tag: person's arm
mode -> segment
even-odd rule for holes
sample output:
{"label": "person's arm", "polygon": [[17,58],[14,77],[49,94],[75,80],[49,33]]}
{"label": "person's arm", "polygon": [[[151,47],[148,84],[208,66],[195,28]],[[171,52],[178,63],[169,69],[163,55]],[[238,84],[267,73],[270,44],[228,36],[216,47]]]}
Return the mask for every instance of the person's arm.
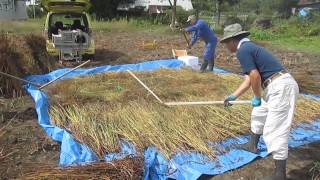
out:
{"label": "person's arm", "polygon": [[189,48],[190,48],[197,42],[198,38],[198,31],[195,31],[192,36],[191,40],[189,44]]}
{"label": "person's arm", "polygon": [[187,32],[192,32],[197,31],[200,29],[201,23],[200,25],[199,20],[196,24],[189,27],[184,30]]}
{"label": "person's arm", "polygon": [[231,94],[236,97],[240,97],[243,94],[250,88],[251,84],[251,80],[250,76],[246,75],[245,75],[243,83],[242,83],[234,93]]}
{"label": "person's arm", "polygon": [[261,86],[261,76],[257,69],[253,69],[255,70],[251,70],[249,74],[250,78],[251,85],[253,92],[255,96],[256,97],[261,98],[262,87]]}

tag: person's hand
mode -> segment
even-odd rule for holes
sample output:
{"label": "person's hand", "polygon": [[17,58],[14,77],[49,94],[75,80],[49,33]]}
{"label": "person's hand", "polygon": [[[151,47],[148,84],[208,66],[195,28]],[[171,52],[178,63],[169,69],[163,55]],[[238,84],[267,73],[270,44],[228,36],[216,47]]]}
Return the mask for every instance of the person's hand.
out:
{"label": "person's hand", "polygon": [[251,101],[251,103],[253,107],[257,107],[261,105],[261,97],[258,97],[254,96]]}
{"label": "person's hand", "polygon": [[188,49],[192,49],[192,45],[189,43],[188,45]]}
{"label": "person's hand", "polygon": [[226,107],[226,108],[230,106],[232,106],[232,103],[231,105],[230,101],[234,101],[238,98],[237,97],[233,95],[229,95],[224,101],[224,107]]}

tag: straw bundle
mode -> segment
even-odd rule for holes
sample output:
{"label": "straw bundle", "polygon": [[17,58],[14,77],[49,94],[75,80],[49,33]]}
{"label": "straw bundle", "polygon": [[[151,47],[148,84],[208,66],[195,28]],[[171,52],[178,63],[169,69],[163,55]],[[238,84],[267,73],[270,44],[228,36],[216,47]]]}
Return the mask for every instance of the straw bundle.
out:
{"label": "straw bundle", "polygon": [[[153,144],[168,158],[176,152],[195,151],[204,153],[213,158],[218,151],[208,145],[208,141],[219,141],[229,137],[234,137],[249,131],[251,105],[235,105],[226,110],[222,105],[209,106],[175,107],[167,107],[160,104],[133,79],[125,72],[110,72],[105,74],[91,75],[62,81],[47,91],[51,96],[52,103],[50,114],[53,123],[72,132],[76,139],[92,148],[102,158],[105,153],[119,151],[119,140],[124,139],[132,141],[141,153],[145,148]],[[163,69],[153,72],[140,72],[135,74],[143,81],[164,101],[197,101],[222,100],[243,81],[240,76],[232,75],[201,74],[188,69],[176,70]],[[297,107],[295,124],[319,117],[320,102],[300,97]],[[253,94],[247,93],[242,98],[249,99]]]}
{"label": "straw bundle", "polygon": [[23,179],[32,180],[44,179],[49,180],[67,179],[72,180],[90,179],[119,180],[130,180],[141,179],[143,174],[143,160],[136,158],[128,158],[123,160],[117,160],[110,162],[101,162],[80,166],[72,166],[63,168],[59,168],[50,166],[43,166],[37,169],[33,169],[28,173],[23,176]]}
{"label": "straw bundle", "polygon": [[[32,74],[41,73],[46,73],[53,69],[56,65],[54,61],[50,60],[50,56],[46,53],[45,44],[45,40],[42,36],[32,35],[22,35],[18,36],[9,34],[0,34],[0,71],[16,76],[21,77]],[[0,95],[13,96],[13,97],[18,96],[22,94],[22,84],[18,81],[8,78],[9,77],[0,76]]]}

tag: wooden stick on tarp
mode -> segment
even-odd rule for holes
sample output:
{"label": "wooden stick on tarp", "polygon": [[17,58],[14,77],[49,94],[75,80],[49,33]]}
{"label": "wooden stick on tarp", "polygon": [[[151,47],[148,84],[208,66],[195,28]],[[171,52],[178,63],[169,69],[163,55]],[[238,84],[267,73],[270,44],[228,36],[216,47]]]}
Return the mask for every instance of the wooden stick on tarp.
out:
{"label": "wooden stick on tarp", "polygon": [[133,73],[129,70],[126,71],[139,82],[145,89],[149,92],[162,104],[163,104],[163,102],[151,89],[147,86]]}
{"label": "wooden stick on tarp", "polygon": [[10,74],[6,73],[0,71],[0,74],[4,76],[9,77],[13,79],[27,83],[28,83],[37,87],[40,87],[41,85],[30,81],[26,80]]}
{"label": "wooden stick on tarp", "polygon": [[[133,77],[149,92],[162,104],[169,106],[179,106],[196,105],[223,105],[224,103],[224,101],[208,101],[190,102],[168,102],[164,103],[150,88],[146,85],[133,73],[129,70],[126,71]],[[242,101],[231,101],[228,103],[233,104],[251,104],[251,101],[244,100]]]}
{"label": "wooden stick on tarp", "polygon": [[90,62],[90,60],[89,60],[85,62],[74,68],[73,68],[59,76],[53,80],[43,85],[38,89],[41,90],[53,83],[65,76],[70,73],[76,70]]}
{"label": "wooden stick on tarp", "polygon": [[186,32],[182,32],[186,41],[188,46],[190,46],[190,43],[186,34]]}
{"label": "wooden stick on tarp", "polygon": [[[201,101],[197,102],[170,102],[164,103],[165,105],[170,106],[178,106],[195,105],[220,105],[224,104],[224,101]],[[228,103],[233,104],[251,104],[251,101],[231,101]]]}

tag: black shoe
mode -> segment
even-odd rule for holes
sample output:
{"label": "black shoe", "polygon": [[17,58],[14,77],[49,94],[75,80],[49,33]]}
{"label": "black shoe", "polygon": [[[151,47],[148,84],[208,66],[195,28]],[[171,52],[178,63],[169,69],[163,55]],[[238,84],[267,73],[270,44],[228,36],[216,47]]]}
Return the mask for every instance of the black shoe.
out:
{"label": "black shoe", "polygon": [[241,144],[233,146],[235,148],[241,149],[244,150],[257,154],[258,151],[257,146],[261,135],[256,134],[252,133],[251,132],[251,136],[249,142],[244,144]]}
{"label": "black shoe", "polygon": [[262,178],[262,180],[286,180],[286,160],[275,160],[275,170],[273,175],[271,176],[267,176],[269,177]]}
{"label": "black shoe", "polygon": [[201,66],[200,71],[202,73],[206,71],[208,64],[207,60],[206,62],[205,60]]}

